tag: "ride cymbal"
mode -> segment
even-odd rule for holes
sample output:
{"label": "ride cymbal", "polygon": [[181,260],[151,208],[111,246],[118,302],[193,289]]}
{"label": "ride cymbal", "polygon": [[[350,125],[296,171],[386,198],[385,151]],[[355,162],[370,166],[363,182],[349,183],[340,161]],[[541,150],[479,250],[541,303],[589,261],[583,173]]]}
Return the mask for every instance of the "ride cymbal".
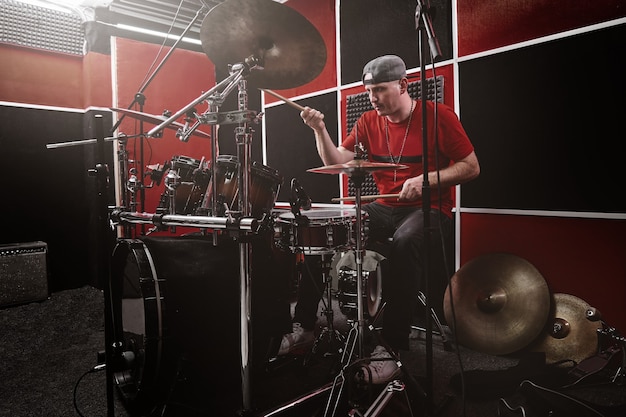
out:
{"label": "ride cymbal", "polygon": [[271,0],[228,0],[212,8],[202,22],[200,37],[203,49],[215,66],[220,67],[243,62],[251,55],[260,60],[263,67],[253,70],[247,79],[253,86],[271,89],[286,89],[303,85],[317,77],[325,66],[327,55],[325,44],[319,32],[306,18],[293,9]]}
{"label": "ride cymbal", "polygon": [[342,173],[350,175],[356,172],[370,172],[382,170],[399,170],[409,168],[405,165],[388,163],[378,163],[360,159],[354,159],[346,163],[342,164],[329,165],[311,169],[308,169],[307,172],[330,174],[340,174]]}
{"label": "ride cymbal", "polygon": [[603,328],[600,321],[590,321],[587,317],[587,310],[592,307],[583,300],[570,294],[556,293],[553,297],[554,305],[553,310],[550,314],[547,324],[535,343],[531,346],[531,350],[546,353],[546,363],[554,364],[560,361],[572,360],[579,363],[597,353],[598,345],[598,339],[597,330]]}
{"label": "ride cymbal", "polygon": [[[166,116],[154,115],[146,113],[136,111],[128,109],[117,108],[111,107],[110,109],[119,113],[125,114],[125,115],[134,119],[157,125],[159,125],[164,122],[168,118]],[[177,130],[185,126],[181,123],[175,121],[165,127],[167,128]],[[211,136],[209,134],[196,129],[192,134],[193,136],[197,136],[205,138],[210,138]]]}
{"label": "ride cymbal", "polygon": [[[549,314],[550,304],[550,293],[546,282],[537,269],[525,259],[507,253],[493,253],[474,258],[461,267],[453,276],[444,296],[444,312],[447,322],[456,329],[457,339],[460,344],[477,351],[495,355],[509,354],[524,348],[538,336],[544,327]],[[453,301],[456,320],[453,320],[451,301]]]}

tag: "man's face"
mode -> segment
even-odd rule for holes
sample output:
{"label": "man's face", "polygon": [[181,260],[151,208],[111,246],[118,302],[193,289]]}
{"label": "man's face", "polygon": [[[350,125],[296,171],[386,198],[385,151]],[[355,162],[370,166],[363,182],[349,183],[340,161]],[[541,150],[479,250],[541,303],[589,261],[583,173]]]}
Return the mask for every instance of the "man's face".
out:
{"label": "man's face", "polygon": [[375,84],[366,85],[365,88],[368,94],[371,104],[380,116],[385,116],[395,113],[400,107],[400,97],[403,90],[402,85],[402,80],[396,80],[398,81],[393,81]]}

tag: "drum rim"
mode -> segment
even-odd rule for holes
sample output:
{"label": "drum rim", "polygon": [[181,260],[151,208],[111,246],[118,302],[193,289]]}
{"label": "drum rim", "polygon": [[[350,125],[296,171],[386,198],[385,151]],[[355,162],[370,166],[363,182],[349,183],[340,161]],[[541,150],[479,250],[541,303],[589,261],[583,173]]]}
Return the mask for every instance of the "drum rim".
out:
{"label": "drum rim", "polygon": [[[325,219],[329,220],[336,219],[343,219],[352,218],[356,217],[356,209],[352,208],[344,208],[340,209],[328,208],[315,209],[307,210],[301,210],[301,215],[309,218],[309,220],[314,220]],[[321,217],[311,216],[310,213],[320,213],[323,212],[329,212],[340,213],[344,215],[329,216]],[[279,214],[279,219],[287,219],[291,220],[295,219],[295,215],[290,211]]]}

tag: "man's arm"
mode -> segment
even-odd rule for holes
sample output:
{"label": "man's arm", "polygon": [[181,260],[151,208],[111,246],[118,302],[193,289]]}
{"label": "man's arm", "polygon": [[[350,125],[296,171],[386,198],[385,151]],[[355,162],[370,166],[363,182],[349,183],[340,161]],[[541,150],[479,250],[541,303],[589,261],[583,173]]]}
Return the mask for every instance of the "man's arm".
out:
{"label": "man's arm", "polygon": [[354,153],[340,146],[336,146],[333,142],[325,126],[324,118],[324,114],[317,110],[306,107],[300,114],[303,120],[314,132],[317,150],[320,157],[325,165],[339,164],[348,162],[354,158]]}
{"label": "man's arm", "polygon": [[[480,172],[480,165],[474,151],[466,157],[455,162],[446,168],[439,170],[439,176],[436,171],[429,171],[428,179],[431,186],[438,185],[444,188],[453,186],[467,182],[477,177]],[[422,174],[418,176],[411,178],[405,181],[399,196],[399,200],[414,200],[421,197],[424,179]]]}

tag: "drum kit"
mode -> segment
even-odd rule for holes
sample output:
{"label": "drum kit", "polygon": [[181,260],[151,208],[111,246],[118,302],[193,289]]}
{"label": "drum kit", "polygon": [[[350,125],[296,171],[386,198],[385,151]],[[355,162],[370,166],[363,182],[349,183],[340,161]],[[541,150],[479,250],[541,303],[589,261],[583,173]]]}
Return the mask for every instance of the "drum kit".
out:
{"label": "drum kit", "polygon": [[[363,294],[363,216],[361,208],[361,185],[366,174],[379,170],[407,168],[403,165],[372,163],[359,156],[349,163],[316,168],[308,171],[323,174],[346,174],[356,185],[355,209],[322,210],[316,209],[304,210],[298,199],[289,212],[274,216],[274,207],[283,178],[278,171],[251,160],[251,123],[257,123],[261,115],[248,108],[248,84],[281,98],[290,106],[303,108],[269,89],[293,88],[307,83],[319,75],[326,63],[326,47],[320,34],[310,22],[293,9],[271,0],[227,0],[207,12],[202,23],[200,35],[203,49],[216,67],[228,67],[230,75],[173,114],[157,115],[112,106],[113,111],[124,117],[155,125],[150,131],[134,136],[143,140],[161,136],[164,129],[176,129],[176,136],[184,143],[192,136],[210,140],[210,158],[200,160],[177,154],[165,163],[147,166],[149,175],[158,186],[163,179],[164,187],[157,209],[152,213],[137,209],[137,191],[147,187],[141,183],[144,176],[129,168],[125,148],[126,136],[93,139],[65,144],[47,145],[51,148],[117,140],[120,148],[119,168],[124,190],[121,204],[108,209],[107,223],[127,228],[136,225],[152,225],[153,232],[183,226],[211,232],[214,246],[219,245],[219,236],[226,234],[239,243],[241,401],[244,412],[253,409],[250,354],[251,348],[251,245],[249,237],[269,228],[275,229],[277,244],[295,251],[322,257],[324,276],[330,298],[330,257],[339,250],[353,249],[357,259],[355,272],[356,294]],[[139,282],[140,290],[145,290],[142,308],[130,307],[130,311],[156,311],[161,320],[163,291],[149,250],[137,239],[119,239],[113,255],[118,258],[135,257],[140,275],[152,283],[148,288]],[[115,377],[126,398],[132,399],[135,394],[150,384],[143,369],[118,372]],[[160,336],[164,323],[148,323],[148,317],[138,317],[139,323],[129,324],[140,337],[156,331],[158,341],[138,349],[160,357],[163,348]],[[218,155],[217,126],[234,124],[237,155]],[[353,355],[355,342],[362,354],[362,336],[365,324],[363,297],[356,296],[357,317],[347,350]],[[117,336],[113,336],[114,351],[107,346],[107,355],[137,354]],[[227,112],[218,111],[226,97],[237,89],[238,110]],[[126,297],[114,291],[110,296],[123,298],[122,309],[138,302],[137,295]],[[328,308],[329,335],[334,338],[337,333],[332,327],[332,309]],[[204,101],[209,105],[205,113],[197,113],[196,106]],[[200,130],[201,125],[210,126],[210,134]],[[124,322],[131,314],[122,312]],[[185,123],[177,121],[184,117]]]}

